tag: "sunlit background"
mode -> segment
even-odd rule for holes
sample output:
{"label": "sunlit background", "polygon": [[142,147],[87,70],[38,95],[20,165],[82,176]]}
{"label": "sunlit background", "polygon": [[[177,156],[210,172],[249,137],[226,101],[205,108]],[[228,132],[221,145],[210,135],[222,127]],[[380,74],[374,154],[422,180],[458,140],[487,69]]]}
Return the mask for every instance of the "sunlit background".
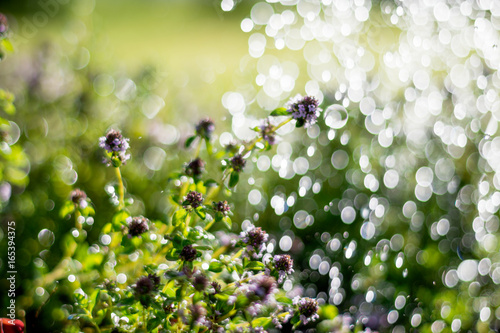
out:
{"label": "sunlit background", "polygon": [[[191,154],[181,148],[197,120],[208,116],[216,121],[218,148],[236,139],[250,139],[264,116],[299,93],[316,96],[324,111],[318,124],[299,132],[291,125],[281,128],[282,139],[272,151],[255,159],[246,167],[246,175],[233,198],[237,233],[247,223],[264,226],[273,234],[270,249],[293,255],[296,275],[285,282],[284,289],[301,288],[305,295],[335,305],[340,312],[336,320],[319,322],[318,331],[349,331],[356,324],[373,330],[403,332],[417,329],[424,332],[493,331],[500,329],[500,247],[499,243],[500,173],[500,139],[497,134],[500,117],[500,47],[500,2],[491,0],[465,1],[387,1],[347,0],[231,1],[90,0],[8,1],[0,3],[0,11],[8,16],[14,49],[0,64],[0,87],[15,94],[17,111],[10,124],[0,125],[7,139],[2,143],[0,193],[3,226],[8,220],[18,221],[19,309],[23,309],[29,329],[35,320],[47,332],[62,331],[69,313],[71,291],[92,282],[93,277],[70,274],[79,265],[92,265],[92,255],[104,242],[100,230],[109,218],[109,171],[102,167],[97,140],[111,125],[120,128],[131,140],[133,159],[123,170],[129,192],[134,194],[133,213],[164,220],[169,208],[164,192],[169,173],[180,170]],[[67,275],[53,278],[48,274],[64,256],[66,237],[71,237],[72,226],[59,217],[60,206],[74,187],[85,188],[99,214],[85,222],[89,238],[98,245],[80,249],[87,262],[74,262]],[[219,165],[208,166],[215,173]],[[9,300],[2,294],[2,305]],[[120,284],[128,279],[122,274]]]}

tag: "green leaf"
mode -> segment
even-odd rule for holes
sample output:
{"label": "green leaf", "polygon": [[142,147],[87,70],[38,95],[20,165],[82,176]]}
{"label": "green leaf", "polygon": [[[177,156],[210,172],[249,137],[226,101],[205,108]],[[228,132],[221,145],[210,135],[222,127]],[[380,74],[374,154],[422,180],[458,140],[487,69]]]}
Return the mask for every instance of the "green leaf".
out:
{"label": "green leaf", "polygon": [[218,273],[222,271],[224,266],[223,265],[221,262],[217,261],[212,261],[209,266],[208,270],[212,272]]}
{"label": "green leaf", "polygon": [[290,111],[289,113],[286,108],[282,107],[276,109],[271,112],[270,116],[283,116],[290,115]]}
{"label": "green leaf", "polygon": [[185,222],[185,220],[187,216],[187,211],[184,209],[178,209],[174,214],[172,218],[172,225],[174,226],[178,226]]}
{"label": "green leaf", "polygon": [[204,207],[198,207],[195,209],[195,213],[203,220],[205,220],[206,216],[206,214],[204,210]]}
{"label": "green leaf", "polygon": [[14,52],[14,50],[13,46],[9,40],[7,39],[3,39],[2,41],[2,45],[5,49],[6,51],[10,52]]}
{"label": "green leaf", "polygon": [[75,205],[74,203],[70,201],[66,201],[62,207],[61,206],[60,214],[61,218],[65,218],[67,215],[72,214],[75,210]]}
{"label": "green leaf", "polygon": [[229,230],[231,230],[232,226],[232,221],[230,217],[228,216],[224,216],[222,219],[222,220]]}
{"label": "green leaf", "polygon": [[252,326],[255,327],[261,327],[266,328],[272,321],[272,319],[268,317],[263,317],[255,319],[252,322]]}
{"label": "green leaf", "polygon": [[168,260],[173,261],[177,261],[179,258],[179,253],[177,249],[173,248],[167,251],[165,258]]}
{"label": "green leaf", "polygon": [[264,263],[263,263],[259,261],[251,261],[247,264],[245,265],[245,269],[256,270],[264,270],[265,266]]}
{"label": "green leaf", "polygon": [[154,317],[156,318],[149,319],[147,325],[147,332],[151,332],[161,324],[162,320],[162,318],[158,317]]}
{"label": "green leaf", "polygon": [[276,301],[290,305],[294,304],[293,303],[293,302],[290,298],[283,296],[279,296],[281,297],[276,297]]}
{"label": "green leaf", "polygon": [[300,127],[304,126],[305,122],[303,119],[299,118],[298,120],[297,118],[296,127],[296,128],[300,128]]}
{"label": "green leaf", "polygon": [[229,187],[233,187],[236,186],[239,180],[239,173],[234,171],[233,171],[230,176],[229,183]]}
{"label": "green leaf", "polygon": [[318,313],[320,316],[321,317],[327,319],[334,319],[338,314],[338,310],[335,306],[331,305],[328,304],[323,306],[319,309]]}
{"label": "green leaf", "polygon": [[113,226],[116,228],[116,227],[120,227],[123,225],[127,225],[126,220],[130,215],[127,211],[123,210],[121,210],[114,215],[112,219]]}
{"label": "green leaf", "polygon": [[197,137],[198,136],[194,135],[186,139],[185,143],[185,147],[188,148],[189,148],[194,141]]}
{"label": "green leaf", "polygon": [[217,181],[216,181],[212,179],[209,179],[205,181],[204,184],[205,187],[213,187],[218,186],[218,185]]}

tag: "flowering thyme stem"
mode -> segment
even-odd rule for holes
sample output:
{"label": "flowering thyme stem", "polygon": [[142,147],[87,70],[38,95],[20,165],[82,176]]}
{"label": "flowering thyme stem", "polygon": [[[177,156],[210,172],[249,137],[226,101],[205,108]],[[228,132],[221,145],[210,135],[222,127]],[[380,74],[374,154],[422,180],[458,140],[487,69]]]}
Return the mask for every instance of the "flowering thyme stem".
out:
{"label": "flowering thyme stem", "polygon": [[202,145],[203,144],[203,140],[204,139],[200,138],[196,151],[195,158],[198,158],[200,154]]}
{"label": "flowering thyme stem", "polygon": [[118,181],[119,202],[118,210],[122,210],[124,207],[124,186],[123,181],[119,167],[115,167],[115,170]]}

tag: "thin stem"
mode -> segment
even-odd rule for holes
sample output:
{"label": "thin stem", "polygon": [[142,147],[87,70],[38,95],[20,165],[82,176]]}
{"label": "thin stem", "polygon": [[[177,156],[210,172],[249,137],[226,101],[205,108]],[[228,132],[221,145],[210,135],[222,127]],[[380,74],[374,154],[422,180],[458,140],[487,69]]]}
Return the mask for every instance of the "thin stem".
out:
{"label": "thin stem", "polygon": [[119,202],[119,204],[118,209],[121,210],[123,209],[125,205],[124,200],[124,187],[123,180],[121,174],[120,168],[116,166],[115,170],[118,181]]}
{"label": "thin stem", "polygon": [[200,138],[196,151],[196,153],[195,157],[198,158],[200,154],[202,145],[203,143],[203,138]]}

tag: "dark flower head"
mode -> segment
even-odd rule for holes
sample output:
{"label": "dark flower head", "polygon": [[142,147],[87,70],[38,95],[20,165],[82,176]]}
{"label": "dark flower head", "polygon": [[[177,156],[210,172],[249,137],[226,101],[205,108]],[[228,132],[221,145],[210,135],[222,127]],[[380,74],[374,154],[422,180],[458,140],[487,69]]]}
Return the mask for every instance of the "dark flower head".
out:
{"label": "dark flower head", "polygon": [[210,284],[214,290],[214,294],[220,293],[221,291],[221,286],[217,281],[216,283],[215,281]]}
{"label": "dark flower head", "polygon": [[159,277],[149,274],[151,275],[141,277],[136,283],[134,290],[135,297],[139,300],[142,305],[146,307],[151,303],[151,297],[153,293],[158,290],[159,284]]}
{"label": "dark flower head", "polygon": [[205,325],[206,319],[206,313],[207,313],[204,307],[200,305],[196,304],[192,304],[189,308],[191,312],[192,319],[192,323],[200,325]]}
{"label": "dark flower head", "polygon": [[192,191],[188,193],[184,199],[183,207],[188,208],[188,206],[191,206],[192,208],[196,208],[202,205],[203,201],[203,197],[201,193],[194,191]]}
{"label": "dark flower head", "polygon": [[276,281],[273,277],[266,275],[261,275],[254,278],[251,282],[249,287],[247,296],[251,299],[257,299],[264,302],[268,300],[273,294],[277,292],[277,286]]}
{"label": "dark flower head", "polygon": [[245,166],[246,162],[246,161],[242,156],[241,154],[238,154],[236,155],[230,159],[231,165],[234,171],[239,172],[241,172]]}
{"label": "dark flower head", "polygon": [[223,200],[225,201],[213,202],[213,209],[217,212],[221,213],[225,216],[230,212],[230,208],[227,201]]}
{"label": "dark flower head", "polygon": [[105,279],[102,285],[103,288],[109,291],[113,291],[115,290],[117,286],[115,281],[107,279]]}
{"label": "dark flower head", "polygon": [[140,278],[139,279],[136,283],[135,289],[134,289],[136,296],[140,296],[149,295],[155,290],[155,283],[148,276],[144,276]]}
{"label": "dark flower head", "polygon": [[126,220],[127,224],[128,222],[128,226],[129,232],[128,233],[130,237],[138,236],[148,231],[149,229],[149,221],[148,219],[141,216],[137,216],[139,217],[128,217]]}
{"label": "dark flower head", "polygon": [[125,153],[129,147],[129,138],[124,138],[120,132],[115,130],[110,130],[105,136],[100,138],[99,146],[104,149],[111,154],[111,162],[114,166],[118,166],[121,164],[125,164],[128,159],[130,159],[130,154]]}
{"label": "dark flower head", "polygon": [[197,158],[193,160],[185,167],[185,172],[188,176],[197,177],[201,175],[205,169],[205,163],[202,159],[198,158]]}
{"label": "dark flower head", "polygon": [[119,131],[115,130],[110,130],[105,137],[100,137],[100,147],[106,150],[111,153],[118,152],[125,152],[129,147],[128,143],[129,139],[123,137]]}
{"label": "dark flower head", "polygon": [[209,282],[208,278],[204,275],[203,274],[199,274],[195,276],[193,282],[193,287],[198,291],[204,291],[208,286]]}
{"label": "dark flower head", "polygon": [[207,118],[202,120],[196,125],[195,130],[196,128],[196,133],[207,140],[211,140],[211,136],[215,129],[215,127],[214,123],[211,119]]}
{"label": "dark flower head", "polygon": [[315,123],[319,114],[321,110],[318,106],[318,101],[314,97],[308,96],[302,97],[299,95],[294,100],[290,102],[287,111],[291,114],[293,118],[297,120],[297,126],[307,125],[311,125]]}
{"label": "dark flower head", "polygon": [[79,189],[76,189],[72,191],[70,195],[71,201],[80,208],[83,209],[87,207],[88,205],[87,196],[85,192]]}
{"label": "dark flower head", "polygon": [[2,37],[7,33],[8,27],[8,22],[6,16],[0,13],[0,37]]}
{"label": "dark flower head", "polygon": [[153,282],[154,286],[154,290],[158,290],[160,285],[161,280],[160,276],[158,276],[155,274],[148,274],[148,278]]}
{"label": "dark flower head", "polygon": [[276,139],[274,131],[274,126],[270,124],[269,120],[267,120],[264,124],[260,126],[261,131],[261,135],[263,139],[269,143],[269,145],[272,145],[276,143]]}
{"label": "dark flower head", "polygon": [[293,273],[293,260],[290,256],[285,254],[286,255],[275,255],[273,259],[275,269],[278,271],[279,275],[278,282],[281,283],[287,274],[289,274]]}
{"label": "dark flower head", "polygon": [[307,298],[301,298],[297,296],[294,300],[294,304],[298,306],[298,312],[300,315],[300,319],[305,326],[308,322],[313,322],[320,317],[317,313],[319,308],[317,301],[313,299]]}
{"label": "dark flower head", "polygon": [[197,254],[197,250],[191,245],[188,245],[184,246],[179,255],[179,258],[185,261],[192,261],[196,258]]}
{"label": "dark flower head", "polygon": [[260,227],[256,228],[253,226],[246,231],[241,233],[240,237],[247,246],[247,250],[253,253],[254,258],[260,258],[262,255],[266,247],[266,243],[268,239],[268,234],[263,230]]}

